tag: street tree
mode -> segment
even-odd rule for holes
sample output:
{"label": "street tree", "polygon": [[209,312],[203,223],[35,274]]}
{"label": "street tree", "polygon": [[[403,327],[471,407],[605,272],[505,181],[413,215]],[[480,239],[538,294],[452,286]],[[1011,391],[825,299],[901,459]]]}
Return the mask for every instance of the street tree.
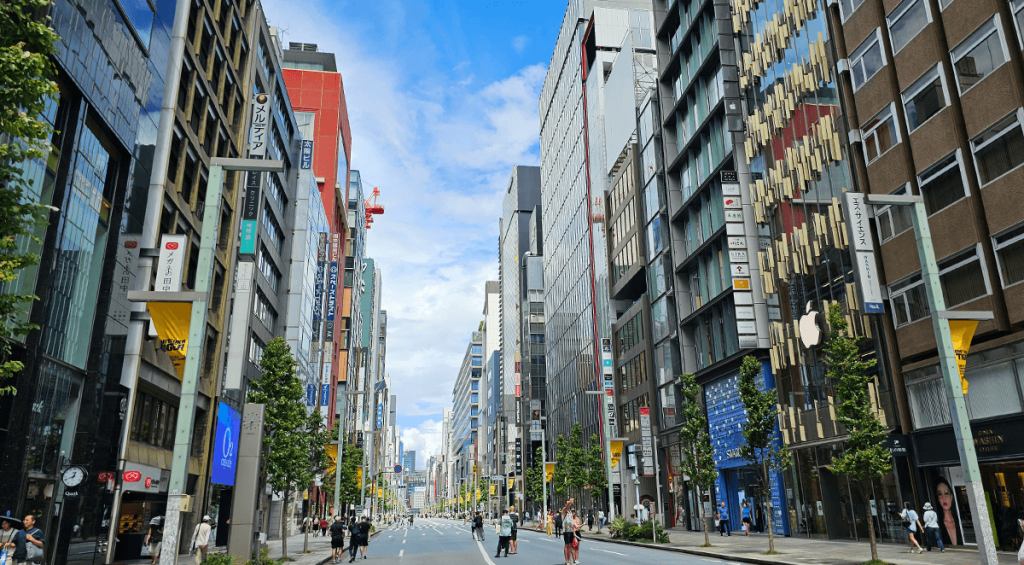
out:
{"label": "street tree", "polygon": [[[361,488],[361,476],[362,468],[360,463],[363,459],[363,450],[351,444],[346,443],[343,447],[340,468],[335,471],[341,473],[338,497],[341,509],[345,509],[359,499]],[[333,489],[335,482],[335,478],[331,472],[324,481]],[[344,514],[344,510],[339,513]]]}
{"label": "street tree", "polygon": [[766,506],[769,545],[768,554],[775,554],[774,545],[774,512],[771,501],[771,476],[787,468],[790,462],[788,451],[785,447],[778,447],[778,439],[776,431],[777,417],[776,413],[778,401],[775,389],[763,390],[758,378],[762,372],[762,365],[754,356],[745,356],[742,362],[738,387],[741,401],[746,409],[746,421],[743,425],[743,435],[746,443],[740,448],[742,457],[752,463],[758,471],[760,491]]}
{"label": "street tree", "polygon": [[561,434],[556,437],[556,460],[553,473],[552,482],[555,494],[563,497],[568,494],[568,487],[569,441]]}
{"label": "street tree", "polygon": [[[680,449],[682,453],[679,464],[682,475],[688,476],[696,491],[697,500],[702,501],[704,495],[712,490],[718,474],[713,461],[713,453],[706,416],[701,408],[700,397],[700,388],[693,373],[687,373],[680,376],[679,383],[681,406],[682,427],[680,431]],[[699,504],[701,522],[703,526],[705,541],[704,546],[711,546],[709,539],[704,504]]]}
{"label": "street tree", "polygon": [[586,465],[586,454],[582,442],[582,427],[580,423],[576,422],[571,429],[568,446],[567,455],[568,459],[567,464],[567,479],[568,485],[574,494],[579,494],[589,483],[589,474]]}
{"label": "street tree", "polygon": [[[277,337],[267,342],[260,364],[263,374],[259,379],[252,381],[246,400],[251,403],[265,404],[264,441],[264,452],[261,474],[274,491],[283,493],[284,504],[286,508],[296,484],[306,485],[313,480],[310,474],[311,442],[308,431],[310,422],[303,399],[304,395],[301,382],[296,375],[294,361],[290,348],[282,337]],[[287,558],[287,538],[284,534],[287,521],[282,520],[281,528],[282,540],[282,556]]]}
{"label": "street tree", "polygon": [[[27,322],[28,304],[37,297],[19,293],[15,283],[24,268],[38,265],[42,231],[51,207],[35,201],[42,188],[34,175],[26,174],[26,165],[41,163],[51,152],[50,136],[54,132],[47,121],[41,118],[48,104],[58,97],[57,85],[50,79],[55,73],[51,58],[58,37],[49,26],[49,18],[37,17],[50,5],[50,0],[4,0],[0,5],[0,80],[0,216],[3,220],[0,224],[0,336],[21,338],[36,327]],[[17,394],[15,386],[4,383],[24,368],[23,362],[10,359],[11,347],[7,339],[0,339],[0,396]]]}
{"label": "street tree", "polygon": [[[835,385],[837,421],[845,426],[849,435],[842,455],[833,458],[831,470],[835,473],[847,476],[860,486],[862,492],[870,493],[872,483],[886,475],[892,469],[890,453],[884,444],[888,432],[880,421],[870,395],[868,385],[874,378],[867,373],[878,363],[874,358],[863,362],[856,340],[848,334],[848,324],[839,304],[834,303],[829,307],[828,318],[830,329],[829,337],[823,347],[827,378]],[[872,561],[878,561],[877,544],[873,518],[868,514],[867,519]]]}
{"label": "street tree", "polygon": [[[594,505],[601,501],[603,507],[604,494],[607,488],[607,470],[605,464],[604,450],[596,434],[592,434],[585,455],[585,464],[587,475],[588,488]],[[600,532],[600,520],[598,523]]]}
{"label": "street tree", "polygon": [[[318,475],[323,479],[323,474],[330,463],[330,456],[327,450],[327,444],[332,441],[336,441],[338,437],[338,428],[337,424],[329,428],[319,412],[310,412],[304,423],[304,428],[300,431],[303,441],[307,442],[309,469],[308,477],[297,477],[294,484],[298,486],[312,487],[311,483]],[[303,553],[308,553],[308,528],[304,533],[304,540]]]}

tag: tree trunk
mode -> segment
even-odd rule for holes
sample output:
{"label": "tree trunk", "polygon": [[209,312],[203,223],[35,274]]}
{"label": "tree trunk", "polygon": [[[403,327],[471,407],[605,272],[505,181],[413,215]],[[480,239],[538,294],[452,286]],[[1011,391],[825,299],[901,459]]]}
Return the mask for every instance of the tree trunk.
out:
{"label": "tree trunk", "polygon": [[707,523],[705,512],[705,508],[702,497],[701,489],[698,486],[696,489],[698,501],[698,504],[700,508],[700,516],[703,528],[705,542],[704,545],[706,547],[710,547],[711,545],[709,538]]}
{"label": "tree trunk", "polygon": [[[303,529],[304,533],[303,548],[303,554],[309,553],[308,546],[308,532],[309,528],[305,524],[305,520],[303,520]],[[304,518],[309,516],[307,514]]]}
{"label": "tree trunk", "polygon": [[870,503],[872,491],[872,481],[868,480],[866,485],[862,482],[860,485],[862,494],[869,500],[867,513],[867,517],[871,554],[872,561],[877,561],[878,557],[877,542],[874,527],[874,521],[870,509]]}
{"label": "tree trunk", "polygon": [[762,497],[764,498],[766,507],[766,520],[768,529],[769,545],[769,554],[775,554],[774,546],[773,519],[771,504],[771,489],[770,478],[768,470],[768,460],[766,458],[762,460],[763,476],[765,480],[762,485]]}
{"label": "tree trunk", "polygon": [[284,493],[281,514],[281,527],[280,527],[282,546],[282,559],[287,559],[287,539],[286,530],[288,501],[290,492],[290,487],[286,487]]}

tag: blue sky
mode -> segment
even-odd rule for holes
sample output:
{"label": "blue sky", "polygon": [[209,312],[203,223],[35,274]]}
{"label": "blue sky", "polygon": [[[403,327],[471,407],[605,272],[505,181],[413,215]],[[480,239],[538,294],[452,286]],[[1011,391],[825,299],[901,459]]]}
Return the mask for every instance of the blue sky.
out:
{"label": "blue sky", "polygon": [[399,402],[398,417],[407,449],[417,449],[420,464],[439,450],[442,407],[451,405],[451,392],[469,337],[482,319],[484,281],[497,279],[497,236],[502,197],[512,166],[539,164],[537,100],[566,4],[560,0],[407,0],[403,1],[263,0],[269,23],[284,31],[284,41],[316,43],[322,51],[335,53],[344,84],[353,134],[352,167],[361,171],[365,185],[379,186],[386,213],[376,218],[368,237],[367,252],[383,270],[383,305],[389,316],[387,366]]}

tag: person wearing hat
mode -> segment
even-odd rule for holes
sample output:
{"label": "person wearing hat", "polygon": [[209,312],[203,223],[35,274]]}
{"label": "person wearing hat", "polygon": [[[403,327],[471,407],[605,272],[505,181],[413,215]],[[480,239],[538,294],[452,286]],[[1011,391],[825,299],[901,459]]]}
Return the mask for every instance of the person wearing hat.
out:
{"label": "person wearing hat", "polygon": [[209,515],[204,515],[201,523],[196,525],[192,538],[191,545],[195,560],[196,565],[201,565],[207,556],[208,550],[208,545],[212,528],[210,524],[211,518]]}
{"label": "person wearing hat", "polygon": [[162,545],[163,528],[159,517],[151,519],[149,531],[144,542],[149,548],[150,557],[152,558],[152,565],[157,565]]}
{"label": "person wearing hat", "polygon": [[923,516],[926,547],[929,552],[932,550],[933,538],[936,546],[944,553],[945,549],[940,533],[940,528],[938,522],[938,517],[930,502],[926,502],[923,507],[924,512]]}

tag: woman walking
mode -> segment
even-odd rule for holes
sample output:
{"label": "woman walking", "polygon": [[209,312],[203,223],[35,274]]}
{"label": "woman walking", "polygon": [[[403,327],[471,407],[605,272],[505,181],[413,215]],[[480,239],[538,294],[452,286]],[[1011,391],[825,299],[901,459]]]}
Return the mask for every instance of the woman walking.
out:
{"label": "woman walking", "polygon": [[162,545],[162,538],[163,530],[162,526],[158,524],[156,519],[150,524],[149,532],[146,537],[145,543],[149,548],[150,556],[152,559],[152,565],[156,565],[158,561]]}
{"label": "woman walking", "polygon": [[919,554],[923,551],[915,536],[917,532],[921,530],[919,517],[916,511],[912,509],[909,502],[904,502],[904,509],[901,514],[901,518],[903,519],[911,546],[910,553],[913,553],[916,548]]}
{"label": "woman walking", "polygon": [[550,537],[553,533],[553,512],[549,511],[545,518],[545,522],[546,534]]}
{"label": "woman walking", "polygon": [[930,553],[933,543],[944,553],[945,549],[940,533],[937,514],[934,510],[930,502],[926,502],[923,507],[924,513],[923,517],[926,547]]}
{"label": "woman walking", "polygon": [[742,504],[742,522],[746,537],[749,537],[750,533],[751,525],[751,516],[750,507],[748,502],[744,501]]}

